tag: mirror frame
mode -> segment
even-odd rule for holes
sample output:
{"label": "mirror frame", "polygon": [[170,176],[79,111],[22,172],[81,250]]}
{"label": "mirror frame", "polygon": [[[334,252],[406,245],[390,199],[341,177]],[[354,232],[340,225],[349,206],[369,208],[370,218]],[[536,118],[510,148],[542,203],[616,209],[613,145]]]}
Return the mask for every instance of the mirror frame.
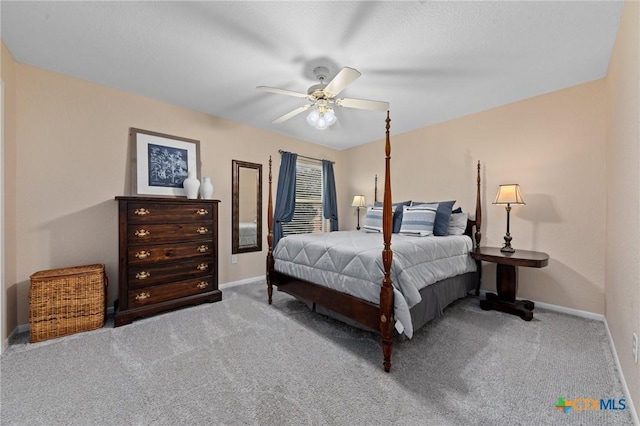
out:
{"label": "mirror frame", "polygon": [[[248,162],[236,160],[232,160],[232,254],[251,252],[262,251],[262,164]],[[257,170],[256,189],[257,189],[256,220],[256,245],[250,246],[239,246],[239,213],[240,191],[240,169],[242,168]]]}

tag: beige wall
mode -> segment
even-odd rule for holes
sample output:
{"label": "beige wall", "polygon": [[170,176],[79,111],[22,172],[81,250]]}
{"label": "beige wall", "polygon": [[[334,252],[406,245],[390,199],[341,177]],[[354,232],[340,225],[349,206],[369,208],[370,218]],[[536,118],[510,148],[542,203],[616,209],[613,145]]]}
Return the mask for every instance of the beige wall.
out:
{"label": "beige wall", "polygon": [[16,302],[16,288],[11,284],[16,282],[16,254],[14,249],[16,244],[16,140],[16,83],[15,72],[16,64],[11,54],[2,41],[0,55],[0,68],[1,78],[4,84],[4,125],[3,129],[4,135],[4,155],[1,160],[4,173],[1,180],[3,186],[2,191],[4,195],[4,209],[1,213],[4,217],[4,268],[2,272],[0,289],[3,293],[2,301],[3,307],[1,314],[2,318],[1,343],[6,343],[7,336],[16,326],[17,307]]}
{"label": "beige wall", "polygon": [[607,185],[606,288],[606,316],[623,372],[636,407],[636,412],[640,413],[640,364],[635,364],[631,355],[632,332],[640,336],[640,170],[640,41],[640,3],[628,1],[625,6],[606,81],[609,109],[608,114]]}
{"label": "beige wall", "polygon": [[[213,198],[220,199],[219,276],[220,284],[263,275],[266,251],[238,255],[238,264],[231,265],[231,193],[232,159],[264,164],[263,187],[267,191],[268,159],[273,156],[275,177],[279,166],[278,149],[294,151],[304,155],[337,160],[340,152],[242,125],[197,112],[18,63],[15,67],[17,87],[17,189],[16,210],[20,212],[16,222],[16,232],[20,237],[15,245],[17,259],[16,278],[8,282],[9,290],[15,293],[16,314],[9,320],[8,329],[12,330],[17,324],[28,324],[28,299],[29,276],[39,270],[100,262],[105,263],[111,282],[108,293],[110,304],[117,295],[117,204],[113,197],[130,193],[128,130],[133,127],[199,140],[201,149],[202,175],[210,176],[215,189]],[[264,235],[266,235],[266,191],[264,201]]]}
{"label": "beige wall", "polygon": [[[549,266],[543,269],[519,268],[519,297],[604,314],[605,170],[605,87],[603,79],[399,135],[392,135],[392,182],[393,200],[441,201],[454,198],[465,211],[475,211],[476,167],[478,159],[483,164],[481,193],[483,210],[482,245],[501,246],[506,229],[505,207],[492,205],[499,184],[519,183],[526,206],[513,206],[511,214],[511,232],[515,249],[545,251],[551,256]],[[345,178],[340,205],[348,205],[353,194],[364,193],[369,203],[373,196],[374,174],[379,176],[379,198],[382,198],[382,180],[384,176],[383,141],[345,150],[344,163],[349,165]],[[495,289],[495,264],[485,264],[482,287]],[[343,227],[355,226],[355,212],[344,217]]]}

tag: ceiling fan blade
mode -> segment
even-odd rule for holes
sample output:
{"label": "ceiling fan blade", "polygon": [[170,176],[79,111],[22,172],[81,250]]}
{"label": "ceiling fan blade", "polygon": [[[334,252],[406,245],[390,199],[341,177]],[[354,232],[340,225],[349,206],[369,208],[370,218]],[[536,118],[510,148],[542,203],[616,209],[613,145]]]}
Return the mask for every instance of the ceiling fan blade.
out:
{"label": "ceiling fan blade", "polygon": [[276,88],[265,86],[257,86],[256,89],[262,91],[291,96],[303,98],[307,98],[309,96],[308,95],[304,93],[296,92],[284,89]]}
{"label": "ceiling fan blade", "polygon": [[355,69],[348,67],[344,67],[326,86],[323,90],[327,96],[327,97],[331,98],[336,96],[355,80],[360,77],[361,73]]}
{"label": "ceiling fan blade", "polygon": [[336,104],[347,108],[351,108],[371,110],[386,111],[389,109],[389,102],[360,99],[340,98],[335,101]]}
{"label": "ceiling fan blade", "polygon": [[305,111],[310,108],[313,104],[309,104],[300,107],[294,110],[289,112],[278,118],[272,121],[273,124],[279,124]]}

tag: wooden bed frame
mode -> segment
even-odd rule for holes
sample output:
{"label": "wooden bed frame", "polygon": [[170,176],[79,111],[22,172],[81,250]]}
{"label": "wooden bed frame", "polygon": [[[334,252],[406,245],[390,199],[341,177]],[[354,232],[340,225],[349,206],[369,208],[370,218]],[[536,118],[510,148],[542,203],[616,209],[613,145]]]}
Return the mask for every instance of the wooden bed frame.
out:
{"label": "wooden bed frame", "polygon": [[[374,330],[379,330],[381,334],[384,360],[384,371],[389,372],[391,368],[391,357],[395,319],[394,314],[394,295],[390,271],[393,255],[391,247],[392,224],[393,220],[390,169],[390,156],[391,148],[389,132],[391,120],[387,111],[386,126],[385,163],[385,181],[383,201],[383,246],[382,255],[384,274],[380,292],[380,301],[379,305],[311,282],[292,277],[276,271],[274,267],[275,261],[273,255],[273,243],[272,164],[271,157],[269,161],[268,224],[268,250],[266,262],[266,274],[268,302],[272,304],[273,285],[277,286],[279,290],[311,302],[315,308],[316,304]],[[480,197],[480,162],[477,164],[477,186],[475,218],[468,220],[465,232],[475,243],[475,247],[479,246],[481,238],[480,228],[482,217]],[[476,295],[480,287],[476,286]],[[477,261],[479,272],[481,266]]]}

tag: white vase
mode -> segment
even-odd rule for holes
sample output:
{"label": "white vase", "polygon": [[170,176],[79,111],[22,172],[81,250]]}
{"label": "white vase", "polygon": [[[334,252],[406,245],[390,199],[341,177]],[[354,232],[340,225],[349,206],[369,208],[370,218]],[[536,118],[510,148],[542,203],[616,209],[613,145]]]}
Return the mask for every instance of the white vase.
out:
{"label": "white vase", "polygon": [[202,183],[200,187],[200,197],[203,199],[212,199],[214,188],[212,183],[210,179],[210,177],[203,177],[203,179]]}
{"label": "white vase", "polygon": [[200,182],[197,178],[195,172],[189,170],[188,176],[183,182],[183,187],[185,190],[186,195],[188,199],[198,199],[198,193],[200,186]]}

